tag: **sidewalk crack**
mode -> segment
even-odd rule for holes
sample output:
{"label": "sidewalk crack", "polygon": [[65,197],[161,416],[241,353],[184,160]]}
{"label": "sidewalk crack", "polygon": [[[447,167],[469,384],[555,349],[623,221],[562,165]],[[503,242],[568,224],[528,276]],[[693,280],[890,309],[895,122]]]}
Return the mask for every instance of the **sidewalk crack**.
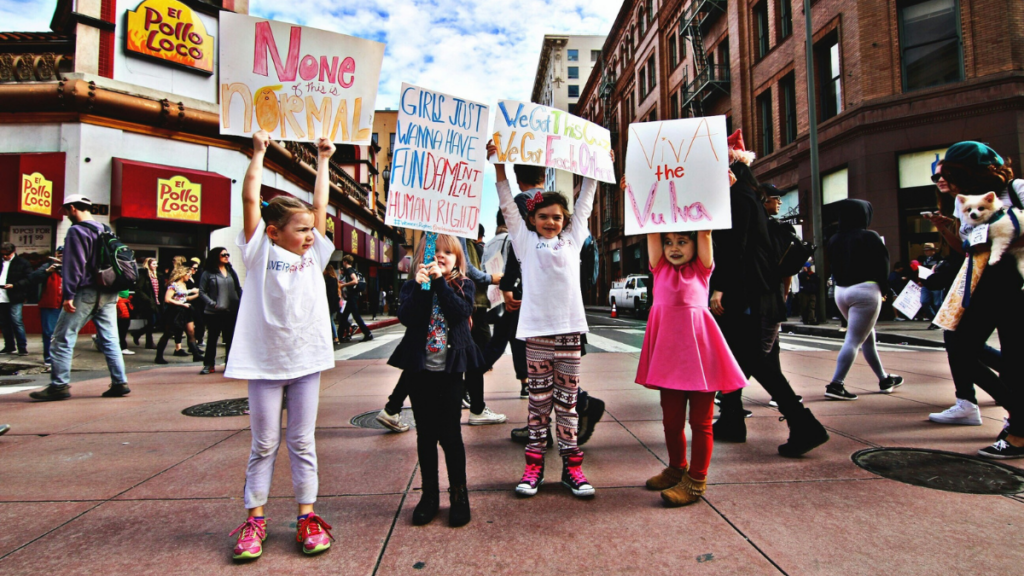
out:
{"label": "sidewalk crack", "polygon": [[409,492],[410,491],[419,467],[419,462],[417,461],[406,487],[402,494],[398,507],[393,518],[387,534],[381,546],[379,554],[371,574],[374,576],[378,573],[380,565],[389,543]]}

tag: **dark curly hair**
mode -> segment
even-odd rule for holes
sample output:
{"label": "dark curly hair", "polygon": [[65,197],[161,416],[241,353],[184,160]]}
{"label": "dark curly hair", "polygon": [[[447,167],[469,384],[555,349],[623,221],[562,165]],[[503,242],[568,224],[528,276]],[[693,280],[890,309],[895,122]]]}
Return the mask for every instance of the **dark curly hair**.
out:
{"label": "dark curly hair", "polygon": [[540,209],[555,205],[561,207],[564,217],[564,222],[562,232],[568,231],[571,226],[571,219],[567,200],[560,192],[544,192],[542,195],[543,200],[535,205],[529,212],[525,221],[527,228],[531,231],[536,232],[536,227],[530,222],[530,218],[535,216],[536,212]]}
{"label": "dark curly hair", "polygon": [[1003,165],[973,166],[947,161],[942,162],[940,172],[943,178],[958,189],[960,193],[968,195],[979,195],[992,191],[1001,192],[1014,177],[1009,158]]}

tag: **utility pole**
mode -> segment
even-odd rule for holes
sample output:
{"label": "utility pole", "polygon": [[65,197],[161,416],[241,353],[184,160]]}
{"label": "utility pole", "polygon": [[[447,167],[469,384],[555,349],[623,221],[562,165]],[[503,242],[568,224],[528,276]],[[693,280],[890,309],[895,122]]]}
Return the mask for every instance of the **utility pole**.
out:
{"label": "utility pole", "polygon": [[806,47],[806,71],[808,96],[809,142],[811,182],[811,198],[810,205],[813,240],[816,247],[814,254],[814,265],[819,278],[819,285],[816,317],[823,322],[825,318],[827,289],[826,284],[827,279],[824,275],[824,240],[822,236],[822,196],[820,182],[816,109],[813,37],[811,10],[811,0],[804,0]]}

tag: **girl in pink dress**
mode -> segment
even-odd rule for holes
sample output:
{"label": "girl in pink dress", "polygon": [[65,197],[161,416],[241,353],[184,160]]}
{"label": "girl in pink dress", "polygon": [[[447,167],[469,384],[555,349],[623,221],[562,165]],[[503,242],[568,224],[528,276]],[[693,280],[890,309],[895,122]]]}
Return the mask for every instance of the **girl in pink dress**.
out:
{"label": "girl in pink dress", "polygon": [[[708,309],[709,281],[713,267],[711,231],[648,234],[649,261],[654,277],[654,304],[651,308],[636,378],[637,383],[660,391],[666,442],[669,454],[669,467],[647,481],[646,488],[660,491],[666,506],[683,506],[697,501],[705,493],[707,472],[713,447],[712,420],[715,393],[734,391],[746,385],[746,379]],[[690,424],[693,437],[690,464],[688,469],[686,453],[685,421],[688,402],[690,406]]]}

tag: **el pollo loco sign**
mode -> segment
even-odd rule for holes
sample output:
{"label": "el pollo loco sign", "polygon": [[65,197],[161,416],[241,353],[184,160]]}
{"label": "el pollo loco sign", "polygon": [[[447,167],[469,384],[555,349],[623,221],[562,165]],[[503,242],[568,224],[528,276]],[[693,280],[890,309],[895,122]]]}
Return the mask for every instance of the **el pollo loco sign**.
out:
{"label": "el pollo loco sign", "polygon": [[209,74],[213,73],[214,38],[207,33],[205,26],[197,14],[187,6],[175,0],[144,0],[135,10],[127,12],[126,51],[170,62]]}
{"label": "el pollo loco sign", "polygon": [[31,212],[49,216],[52,211],[53,182],[46,179],[44,175],[38,172],[30,174],[22,174],[21,181],[20,207],[22,212]]}
{"label": "el pollo loco sign", "polygon": [[198,183],[193,183],[183,176],[175,176],[169,179],[158,179],[157,218],[184,220],[201,222],[201,205],[202,185]]}

